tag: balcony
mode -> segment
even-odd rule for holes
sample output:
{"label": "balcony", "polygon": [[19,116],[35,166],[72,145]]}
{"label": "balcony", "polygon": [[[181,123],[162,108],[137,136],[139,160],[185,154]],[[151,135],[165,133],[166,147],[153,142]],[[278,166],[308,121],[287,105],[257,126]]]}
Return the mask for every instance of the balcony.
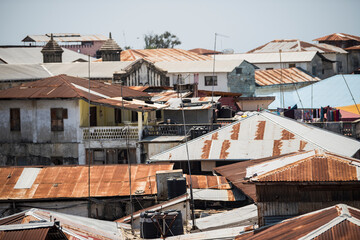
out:
{"label": "balcony", "polygon": [[81,128],[82,130],[82,140],[105,140],[109,141],[122,140],[126,140],[127,138],[130,140],[138,140],[139,136],[138,127],[129,126],[125,126],[123,127],[99,127]]}

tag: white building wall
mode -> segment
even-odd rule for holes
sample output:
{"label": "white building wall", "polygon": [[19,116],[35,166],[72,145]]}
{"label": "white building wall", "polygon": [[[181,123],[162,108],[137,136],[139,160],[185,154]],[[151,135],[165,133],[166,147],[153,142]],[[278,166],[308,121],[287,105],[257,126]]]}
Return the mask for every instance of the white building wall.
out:
{"label": "white building wall", "polygon": [[[178,84],[178,78],[179,74],[182,79],[184,79],[179,83],[182,84],[193,84],[197,82],[198,84],[198,89],[201,90],[205,90],[210,91],[212,90],[212,86],[205,86],[205,76],[213,76],[213,73],[168,73],[167,75],[170,79],[170,85],[174,87],[174,84]],[[215,73],[215,76],[217,76],[217,86],[214,86],[214,91],[221,91],[226,92],[228,91],[227,78],[227,73]]]}
{"label": "white building wall", "polygon": [[[308,62],[298,62],[294,63],[284,62],[282,64],[282,68],[289,68],[290,66],[290,64],[295,64],[295,67],[300,67],[305,70],[307,71],[311,71],[311,67],[310,69],[308,69]],[[267,68],[280,69],[280,63],[257,63],[253,65],[255,65],[261,69],[262,70],[266,70]]]}

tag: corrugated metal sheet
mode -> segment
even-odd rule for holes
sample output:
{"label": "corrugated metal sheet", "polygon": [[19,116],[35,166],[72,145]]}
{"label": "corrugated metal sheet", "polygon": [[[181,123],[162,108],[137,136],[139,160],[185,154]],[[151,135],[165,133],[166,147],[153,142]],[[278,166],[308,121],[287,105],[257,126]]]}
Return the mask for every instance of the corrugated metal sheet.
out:
{"label": "corrugated metal sheet", "polygon": [[[88,197],[88,166],[56,166],[54,167],[42,167],[33,185],[28,189],[15,189],[14,187],[20,176],[24,168],[18,167],[6,167],[0,168],[0,200],[17,199],[38,199],[61,198],[75,198]],[[90,188],[92,197],[129,196],[128,167],[125,163],[121,165],[113,165],[91,166],[90,171]],[[144,195],[157,194],[155,175],[158,170],[171,170],[174,164],[139,164],[131,166],[132,178],[132,194]]]}
{"label": "corrugated metal sheet", "polygon": [[248,167],[246,177],[252,179],[249,181],[260,182],[326,182],[359,181],[360,177],[357,172],[360,172],[360,161],[353,158],[347,158],[330,153],[317,150],[286,156]]}
{"label": "corrugated metal sheet", "polygon": [[[20,230],[8,231],[0,232],[0,239],[3,240],[20,240],[18,239],[25,240],[35,240],[33,239],[39,240],[43,240],[47,239],[48,231],[49,233],[49,228],[39,228],[35,229],[28,229]],[[50,238],[48,239],[52,239],[54,238]]]}
{"label": "corrugated metal sheet", "polygon": [[165,238],[168,240],[200,240],[198,239],[205,240],[216,240],[221,239],[225,240],[228,239],[228,240],[232,239],[241,232],[245,231],[246,229],[251,228],[252,230],[252,226],[248,226],[246,227],[242,226],[240,227],[226,228],[208,231],[194,233],[175,236]]}
{"label": "corrugated metal sheet", "polygon": [[25,216],[25,212],[21,212],[21,213],[14,214],[10,216],[5,217],[0,219],[0,226],[3,225],[9,225],[18,224],[22,223],[22,221]]}
{"label": "corrugated metal sheet", "polygon": [[360,50],[360,45],[355,45],[357,46],[354,46],[346,48],[346,50]]}
{"label": "corrugated metal sheet", "polygon": [[295,39],[291,39],[287,40],[274,40],[254,49],[247,52],[248,53],[272,53],[276,52],[278,53],[280,49],[284,52],[290,52],[311,51],[317,51],[321,53],[347,53],[347,52],[340,48],[335,47],[335,48],[324,45],[313,44]]}
{"label": "corrugated metal sheet", "polygon": [[360,37],[348,34],[342,33],[335,33],[326,36],[315,39],[312,41],[349,41],[351,40],[360,41]]}
{"label": "corrugated metal sheet", "polygon": [[[39,64],[43,63],[43,54],[41,53],[42,47],[11,47],[7,48],[3,47],[0,47],[0,58],[8,64]],[[85,60],[83,61],[88,61],[88,56],[74,51],[63,48],[64,51],[62,55],[62,63],[71,63],[80,59]],[[89,61],[93,61],[96,59],[91,57]]]}
{"label": "corrugated metal sheet", "polygon": [[[106,41],[107,39],[108,38],[103,35],[99,34],[88,35],[84,35],[71,33],[54,33],[53,36],[55,41],[60,42],[72,42],[101,41]],[[50,39],[50,34],[45,34],[47,35],[29,35],[25,37],[22,41],[25,42],[48,42]]]}
{"label": "corrugated metal sheet", "polygon": [[280,69],[264,70],[256,70],[255,73],[255,81],[257,85],[263,86],[279,84],[288,84],[306,82],[313,82],[320,81],[320,79],[309,74],[300,68],[293,67],[295,68]]}
{"label": "corrugated metal sheet", "polygon": [[209,229],[221,228],[239,226],[252,225],[254,222],[254,220],[257,221],[258,214],[257,213],[257,206],[254,204],[242,207],[220,213],[215,214],[205,217],[196,219],[196,227],[202,231]]}
{"label": "corrugated metal sheet", "polygon": [[16,189],[26,189],[31,188],[38,174],[41,170],[41,168],[24,168],[19,178],[14,187]]}
{"label": "corrugated metal sheet", "polygon": [[22,81],[31,80],[36,80],[45,78],[50,77],[52,76],[50,72],[47,71],[42,65],[38,64],[0,64],[0,81],[3,82],[17,81],[22,80]]}
{"label": "corrugated metal sheet", "polygon": [[188,51],[196,53],[202,55],[218,54],[220,54],[222,53],[217,51],[201,48],[197,48],[189,50]]}
{"label": "corrugated metal sheet", "polygon": [[192,92],[187,92],[179,93],[173,90],[168,90],[158,93],[149,93],[152,97],[151,101],[158,102],[166,102],[172,98],[176,98],[181,95],[183,99],[184,98],[185,98],[192,94]]}
{"label": "corrugated metal sheet", "polygon": [[[204,135],[188,142],[189,156],[190,160],[196,160],[200,161],[207,160],[244,160],[262,158],[274,156],[300,151],[305,151],[319,148],[342,155],[352,157],[360,148],[360,142],[350,138],[343,136],[287,118],[263,111]],[[149,158],[151,162],[166,161],[187,161],[186,144],[182,144]],[[217,139],[211,139],[214,133],[218,134]],[[221,154],[226,149],[226,155]],[[260,140],[259,136],[260,132],[262,136]],[[259,123],[266,122],[263,124]]]}
{"label": "corrugated metal sheet", "polygon": [[[171,61],[166,62],[164,61],[155,63],[155,66],[165,70],[169,73],[213,73],[214,62],[212,59],[207,61],[187,61],[169,62]],[[217,73],[227,73],[231,72],[242,63],[245,59],[222,60],[216,58],[215,71]]]}
{"label": "corrugated metal sheet", "polygon": [[166,106],[158,104],[149,104],[139,100],[125,101],[123,106],[120,96],[138,98],[151,97],[146,93],[130,89],[129,87],[102,83],[102,82],[91,80],[90,87],[90,97],[88,88],[89,84],[89,80],[65,75],[56,76],[32,82],[24,83],[20,86],[0,91],[0,99],[70,99],[76,98],[79,99],[89,99],[92,103],[105,104],[115,107],[120,107],[124,106],[126,108],[147,111],[161,108]]}
{"label": "corrugated metal sheet", "polygon": [[[192,187],[195,189],[213,189],[226,190],[230,190],[231,188],[225,177],[219,176],[198,175],[193,175],[191,176],[192,182]],[[190,187],[190,176],[186,174],[184,174],[186,178],[187,182],[187,186]]]}
{"label": "corrugated metal sheet", "polygon": [[[326,106],[337,107],[352,105],[354,104],[354,102],[347,86],[347,83],[356,102],[360,104],[360,75],[356,74],[351,74],[347,75],[336,75],[326,79],[320,81],[308,86],[295,90],[291,92],[285,92],[285,107],[292,106],[296,104],[300,107],[307,108],[318,108]],[[280,100],[280,93],[271,94],[276,97],[275,101],[270,104],[268,108],[271,109],[277,109],[277,107],[281,107]],[[345,77],[346,83],[345,83],[344,79]],[[267,93],[266,96],[270,96]],[[301,99],[301,104],[299,99],[299,98]]]}
{"label": "corrugated metal sheet", "polygon": [[[264,240],[269,239],[360,239],[360,230],[359,219],[354,219],[354,216],[347,214],[353,208],[343,204],[340,204],[335,206],[306,214],[301,216],[288,219],[269,227],[261,228],[252,232],[236,236],[236,240],[241,240],[246,239],[251,240],[260,239]],[[334,237],[327,238],[332,235]]]}
{"label": "corrugated metal sheet", "polygon": [[[177,98],[171,98],[165,103],[168,105],[167,110],[181,110],[181,104],[185,101],[183,109],[188,110],[193,110],[210,109],[212,106],[211,101],[213,100],[215,103],[218,102],[221,97],[216,96],[212,97],[204,97],[184,98],[185,99]],[[186,100],[191,102],[189,103],[185,102]]]}
{"label": "corrugated metal sheet", "polygon": [[168,62],[179,61],[196,61],[211,60],[211,57],[206,56],[194,53],[186,50],[169,48],[167,49],[152,49],[130,50],[126,50],[121,52],[121,61],[133,61],[141,58],[147,60],[151,62],[159,62],[164,61]]}
{"label": "corrugated metal sheet", "polygon": [[[221,60],[245,60],[249,62],[254,64],[261,63],[279,63],[280,61],[280,55],[277,51],[277,53],[256,53],[234,54],[226,54],[216,55],[216,61]],[[282,52],[281,55],[281,62],[285,63],[298,62],[311,62],[314,58],[316,54],[319,54],[315,51],[305,51],[303,52]]]}

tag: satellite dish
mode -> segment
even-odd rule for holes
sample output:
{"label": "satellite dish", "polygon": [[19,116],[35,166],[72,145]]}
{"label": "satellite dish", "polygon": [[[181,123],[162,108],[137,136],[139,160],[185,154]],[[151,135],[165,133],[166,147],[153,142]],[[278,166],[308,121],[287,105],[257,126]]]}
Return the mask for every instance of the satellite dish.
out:
{"label": "satellite dish", "polygon": [[226,49],[222,50],[222,53],[225,54],[234,54],[234,49],[228,48],[230,49]]}

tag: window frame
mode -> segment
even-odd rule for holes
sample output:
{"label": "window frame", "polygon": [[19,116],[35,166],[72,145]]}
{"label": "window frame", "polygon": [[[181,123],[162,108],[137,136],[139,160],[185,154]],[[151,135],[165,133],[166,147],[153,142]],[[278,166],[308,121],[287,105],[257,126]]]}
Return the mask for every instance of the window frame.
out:
{"label": "window frame", "polygon": [[68,113],[67,109],[63,108],[51,108],[50,111],[50,119],[51,131],[57,132],[58,131],[64,131],[64,119],[67,119],[68,117]]}
{"label": "window frame", "polygon": [[218,76],[204,76],[204,85],[207,86],[218,86],[217,77]]}
{"label": "window frame", "polygon": [[21,131],[21,113],[20,108],[10,108],[10,131]]}

